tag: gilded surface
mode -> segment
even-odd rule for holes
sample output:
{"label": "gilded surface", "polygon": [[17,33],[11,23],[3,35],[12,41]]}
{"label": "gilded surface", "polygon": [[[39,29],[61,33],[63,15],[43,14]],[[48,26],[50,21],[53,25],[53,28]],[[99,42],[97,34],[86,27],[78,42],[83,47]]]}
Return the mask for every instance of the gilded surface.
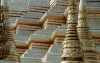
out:
{"label": "gilded surface", "polygon": [[79,40],[67,40],[63,42],[63,48],[72,47],[77,47],[81,48],[81,46],[79,46],[83,44],[80,44],[80,43]]}
{"label": "gilded surface", "polygon": [[[68,8],[70,9],[68,10],[68,17],[67,18],[68,18],[68,22],[67,23],[68,24],[68,27],[67,27],[68,29],[67,29],[67,34],[66,34],[65,41],[63,41],[63,45],[62,46],[63,46],[62,57],[61,59],[62,59],[62,62],[61,63],[64,63],[63,61],[69,61],[70,60],[70,61],[81,61],[82,62],[83,61],[83,49],[82,49],[82,45],[81,42],[79,41],[78,34],[77,34],[77,21],[76,21],[76,17],[75,17],[75,6],[74,5],[75,5],[75,2],[74,2],[75,0],[69,0],[69,5]],[[65,63],[66,63],[66,62]]]}

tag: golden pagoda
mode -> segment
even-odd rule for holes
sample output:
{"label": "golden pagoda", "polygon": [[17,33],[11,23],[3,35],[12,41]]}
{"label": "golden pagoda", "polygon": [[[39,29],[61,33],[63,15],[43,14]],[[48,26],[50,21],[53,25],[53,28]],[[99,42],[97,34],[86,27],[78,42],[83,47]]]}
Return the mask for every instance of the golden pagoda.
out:
{"label": "golden pagoda", "polygon": [[[1,35],[0,40],[1,38],[1,43],[0,42],[1,47],[0,54],[1,54],[0,58],[0,62],[3,63],[81,63],[83,62],[88,63],[92,61],[94,63],[99,63],[100,57],[100,0],[1,0],[1,4],[2,4],[0,8],[1,8],[1,17],[5,16],[5,17],[0,19],[0,26],[2,30],[1,31]],[[4,45],[2,45],[3,42]],[[7,51],[9,52],[4,52]],[[86,6],[85,4],[86,2]]]}

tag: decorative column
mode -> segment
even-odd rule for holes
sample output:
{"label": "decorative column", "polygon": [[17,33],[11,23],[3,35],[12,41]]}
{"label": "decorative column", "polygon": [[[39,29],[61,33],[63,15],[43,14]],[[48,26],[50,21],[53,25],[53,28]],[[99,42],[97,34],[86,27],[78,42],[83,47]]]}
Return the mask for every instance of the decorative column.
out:
{"label": "decorative column", "polygon": [[7,40],[6,29],[4,22],[5,22],[4,17],[3,8],[0,4],[0,59],[2,59],[6,58],[9,54],[10,48],[10,44],[7,44]]}
{"label": "decorative column", "polygon": [[75,0],[69,0],[68,10],[69,8],[68,12],[68,16],[67,20],[68,18],[67,23],[68,25],[67,32],[66,36],[65,41],[64,41],[62,46],[63,46],[62,54],[61,61],[62,59],[61,63],[82,63],[84,59],[83,56],[83,51],[81,42],[79,40],[77,30],[77,22],[75,12],[76,9]]}
{"label": "decorative column", "polygon": [[[9,49],[9,51],[2,51],[1,53],[5,52],[9,52],[7,56],[8,57],[3,58],[4,61],[11,61],[19,63],[20,59],[18,54],[16,50],[16,46],[12,36],[9,22],[9,14],[8,1],[6,0],[1,0],[1,9],[2,7],[1,11],[2,10],[3,24],[2,23],[4,31],[6,38],[7,39],[3,39],[7,42],[5,42],[6,44],[5,43],[6,46],[4,48],[4,49]],[[6,47],[7,46],[8,46],[8,48]]]}
{"label": "decorative column", "polygon": [[86,13],[86,0],[80,0],[79,7],[78,20],[78,26],[77,26],[79,38],[83,46],[84,55],[85,61],[84,63],[99,63],[98,56],[98,51],[96,51],[94,41],[93,42],[92,38],[89,27],[87,20]]}

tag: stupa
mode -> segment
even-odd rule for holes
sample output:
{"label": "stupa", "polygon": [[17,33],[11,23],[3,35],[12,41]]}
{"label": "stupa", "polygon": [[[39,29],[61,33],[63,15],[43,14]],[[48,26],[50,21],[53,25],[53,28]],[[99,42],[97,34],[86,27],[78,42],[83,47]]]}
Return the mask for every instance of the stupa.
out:
{"label": "stupa", "polygon": [[[65,53],[64,49],[67,49],[68,51],[68,46],[71,50],[71,48],[75,48],[72,50],[79,48],[81,51],[80,56],[75,56],[74,53],[76,54],[78,53],[73,52],[73,57],[71,56],[65,56],[68,57],[72,57],[69,62],[71,62],[73,63],[73,61],[81,63],[85,61],[89,62],[90,59],[91,62],[91,59],[94,63],[95,61],[98,63],[100,59],[100,0],[86,0],[87,6],[86,5],[87,9],[86,8],[87,16],[86,14],[88,25],[88,31],[86,36],[85,34],[85,37],[89,35],[87,34],[90,34],[91,40],[89,40],[93,42],[93,46],[88,46],[93,49],[89,52],[88,50],[88,53],[90,54],[84,53],[86,54],[82,53],[85,52],[84,48],[86,48],[89,50],[86,44],[83,48],[83,45],[80,43],[83,43],[81,39],[83,36],[80,35],[85,33],[78,33],[81,31],[77,25],[79,25],[80,19],[77,17],[84,14],[80,14],[81,11],[79,11],[79,5],[81,1],[80,0],[76,0],[73,2],[74,0],[3,0],[1,0],[6,2],[8,1],[8,5],[6,5],[7,8],[7,6],[10,8],[5,10],[8,10],[6,12],[4,9],[4,11],[1,12],[1,16],[5,15],[3,16],[8,16],[8,14],[10,15],[6,19],[5,21],[3,18],[3,22],[0,23],[6,22],[4,23],[7,24],[7,32],[5,29],[6,35],[10,36],[9,37],[9,42],[6,42],[2,41],[8,45],[6,49],[5,47],[5,50],[9,51],[4,54],[7,54],[5,58],[4,56],[4,59],[0,59],[0,62],[3,63],[62,63],[60,62],[64,63],[67,62],[66,58],[64,59],[64,55],[62,55],[62,52]],[[76,46],[68,45],[67,43],[66,47],[64,44],[68,41],[66,41],[68,37],[72,39],[73,37],[75,41],[77,38],[77,44],[78,42],[79,46],[75,45]],[[73,58],[81,58],[77,60],[72,59]],[[88,58],[86,60],[86,55],[89,56],[89,59]],[[70,1],[70,4],[72,4],[70,7],[69,5],[69,1]],[[61,61],[61,57],[63,57],[64,60],[62,60]],[[9,47],[9,43],[11,45],[12,43],[12,46]],[[72,32],[73,31],[76,33],[72,34]],[[9,11],[9,13],[6,13],[4,13]],[[62,42],[63,44],[63,49],[62,46]],[[73,5],[77,5],[75,6],[77,7],[73,6]],[[3,29],[1,25],[0,25],[2,29]],[[67,32],[71,32],[71,34],[69,33]],[[81,3],[84,4],[84,2]],[[2,12],[3,12],[3,15],[2,14]],[[71,19],[70,21],[68,20]],[[92,54],[89,53],[94,53]],[[8,31],[9,29],[10,31]],[[77,30],[77,34],[76,32]],[[9,32],[9,34],[7,33]],[[16,59],[15,57],[16,55]],[[76,20],[73,20],[74,19]],[[69,22],[71,23],[68,23]],[[76,27],[73,27],[74,26]],[[89,33],[90,32],[92,33]],[[95,41],[92,41],[93,40]],[[8,54],[9,53],[11,54]],[[90,58],[91,57],[93,58]]]}
{"label": "stupa", "polygon": [[69,2],[68,7],[68,13],[67,20],[68,18],[67,22],[68,28],[67,29],[67,33],[65,38],[65,42],[64,40],[62,47],[63,46],[62,54],[62,58],[60,59],[62,59],[61,63],[82,63],[84,60],[83,52],[82,45],[78,37],[77,28],[77,20],[75,14],[76,9],[75,0],[68,0],[68,4]]}
{"label": "stupa", "polygon": [[86,15],[87,17],[86,13],[87,9],[86,11],[86,0],[80,0],[79,7],[78,20],[78,27],[77,25],[78,29],[78,33],[80,41],[82,42],[84,54],[85,59],[84,63],[99,63],[100,62],[98,56],[99,53],[98,52],[95,47],[94,40],[92,38],[91,34],[87,20],[87,19]]}
{"label": "stupa", "polygon": [[2,22],[0,24],[1,28],[1,32],[0,33],[1,37],[0,40],[1,38],[0,43],[1,47],[0,50],[1,54],[0,52],[0,59],[3,59],[1,60],[0,61],[0,63],[19,63],[20,61],[19,55],[18,54],[16,50],[16,46],[14,41],[12,35],[9,22],[9,9],[7,0],[1,0],[1,10],[0,8],[1,12],[1,18],[0,22]]}

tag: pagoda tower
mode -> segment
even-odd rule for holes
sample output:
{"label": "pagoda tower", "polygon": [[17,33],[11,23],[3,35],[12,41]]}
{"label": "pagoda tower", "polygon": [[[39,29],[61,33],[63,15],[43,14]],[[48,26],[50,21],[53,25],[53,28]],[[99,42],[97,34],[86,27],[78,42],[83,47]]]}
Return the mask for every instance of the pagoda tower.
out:
{"label": "pagoda tower", "polygon": [[8,17],[9,11],[8,4],[7,0],[1,0],[1,4],[0,15],[1,13],[0,19],[1,17],[0,22],[0,36],[1,34],[0,39],[0,63],[20,63],[20,59],[18,53],[16,51],[16,46],[14,41],[12,35],[9,22],[9,15]]}
{"label": "pagoda tower", "polygon": [[75,0],[68,0],[69,4],[68,5],[68,15],[67,20],[68,18],[67,23],[68,25],[66,37],[64,42],[63,43],[63,48],[61,60],[62,60],[61,63],[82,63],[84,60],[82,45],[80,41],[79,40],[77,30],[77,21],[75,13],[76,9]]}
{"label": "pagoda tower", "polygon": [[77,26],[79,38],[83,46],[84,56],[85,59],[84,63],[99,63],[98,55],[98,51],[95,49],[95,45],[90,32],[89,26],[87,21],[86,12],[86,0],[80,0],[79,7],[78,20],[78,26]]}

